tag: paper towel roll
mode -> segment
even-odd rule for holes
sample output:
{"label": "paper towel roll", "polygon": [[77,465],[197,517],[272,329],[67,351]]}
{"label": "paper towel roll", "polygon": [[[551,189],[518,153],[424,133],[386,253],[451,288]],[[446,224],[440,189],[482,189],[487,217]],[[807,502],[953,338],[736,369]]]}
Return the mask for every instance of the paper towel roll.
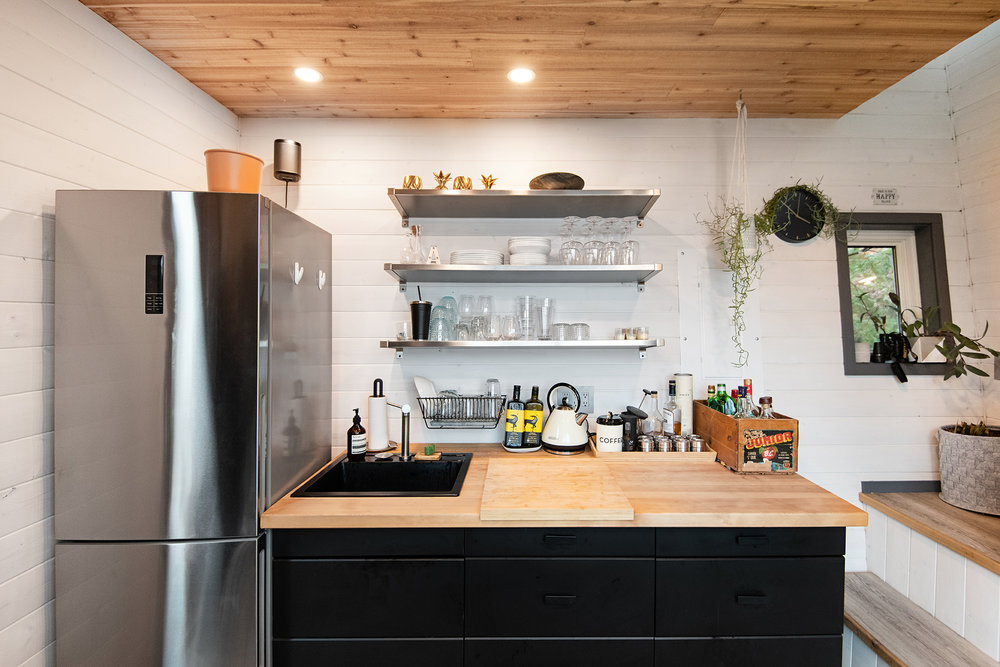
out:
{"label": "paper towel roll", "polygon": [[389,448],[387,425],[387,398],[383,396],[381,397],[370,396],[368,400],[368,451],[376,452],[385,450]]}
{"label": "paper towel roll", "polygon": [[674,377],[676,388],[676,395],[675,400],[681,412],[681,435],[690,435],[693,430],[693,376],[689,373],[674,373]]}

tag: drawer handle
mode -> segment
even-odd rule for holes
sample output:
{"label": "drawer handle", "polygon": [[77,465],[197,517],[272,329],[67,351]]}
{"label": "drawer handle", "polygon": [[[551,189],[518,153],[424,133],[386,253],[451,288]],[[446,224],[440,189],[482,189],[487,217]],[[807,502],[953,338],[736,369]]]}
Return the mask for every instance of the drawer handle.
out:
{"label": "drawer handle", "polygon": [[576,535],[545,534],[542,541],[547,544],[575,544],[577,539]]}
{"label": "drawer handle", "polygon": [[577,596],[573,595],[545,595],[543,599],[546,605],[555,606],[566,607],[574,605],[577,600]]}
{"label": "drawer handle", "polygon": [[736,605],[745,607],[752,606],[766,606],[770,601],[767,595],[756,594],[754,595],[736,595]]}
{"label": "drawer handle", "polygon": [[763,546],[769,544],[769,537],[765,535],[738,535],[736,538],[737,545],[744,546]]}

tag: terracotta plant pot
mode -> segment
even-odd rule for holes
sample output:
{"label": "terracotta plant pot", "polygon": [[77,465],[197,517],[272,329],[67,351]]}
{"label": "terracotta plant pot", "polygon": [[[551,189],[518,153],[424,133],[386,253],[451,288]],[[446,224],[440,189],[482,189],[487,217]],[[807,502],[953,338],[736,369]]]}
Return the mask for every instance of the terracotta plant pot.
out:
{"label": "terracotta plant pot", "polygon": [[1000,515],[1000,429],[990,429],[991,435],[981,436],[957,434],[953,432],[953,426],[939,428],[938,436],[940,449],[941,500],[960,508],[993,515]]}
{"label": "terracotta plant pot", "polygon": [[259,193],[263,162],[260,158],[249,154],[223,149],[209,149],[204,152],[208,179],[208,190],[214,192]]}

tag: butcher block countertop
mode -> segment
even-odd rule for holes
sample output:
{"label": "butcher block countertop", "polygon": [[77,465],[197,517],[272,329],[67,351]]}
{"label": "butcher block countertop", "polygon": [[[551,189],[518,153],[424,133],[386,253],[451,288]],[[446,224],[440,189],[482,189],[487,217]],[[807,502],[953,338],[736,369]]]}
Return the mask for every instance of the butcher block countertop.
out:
{"label": "butcher block countertop", "polygon": [[[413,497],[295,498],[286,495],[261,515],[262,529],[336,528],[589,526],[594,527],[800,527],[863,526],[868,523],[865,511],[797,475],[737,475],[716,462],[597,457],[590,452],[570,457],[560,457],[543,452],[516,454],[506,452],[498,445],[443,445],[438,450],[474,453],[461,493],[458,497]],[[414,444],[410,451],[422,451],[422,445]]]}

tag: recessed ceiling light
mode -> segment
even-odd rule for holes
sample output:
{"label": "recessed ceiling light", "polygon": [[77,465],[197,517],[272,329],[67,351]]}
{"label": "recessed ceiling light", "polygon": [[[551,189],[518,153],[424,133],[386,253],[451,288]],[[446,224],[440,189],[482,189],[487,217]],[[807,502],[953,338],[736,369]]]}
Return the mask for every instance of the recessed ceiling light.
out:
{"label": "recessed ceiling light", "polygon": [[313,83],[322,80],[322,75],[317,71],[311,68],[303,67],[295,68],[295,75],[303,81]]}
{"label": "recessed ceiling light", "polygon": [[533,70],[526,68],[516,68],[508,71],[507,78],[511,81],[517,83],[526,83],[531,81],[535,78],[535,74]]}

